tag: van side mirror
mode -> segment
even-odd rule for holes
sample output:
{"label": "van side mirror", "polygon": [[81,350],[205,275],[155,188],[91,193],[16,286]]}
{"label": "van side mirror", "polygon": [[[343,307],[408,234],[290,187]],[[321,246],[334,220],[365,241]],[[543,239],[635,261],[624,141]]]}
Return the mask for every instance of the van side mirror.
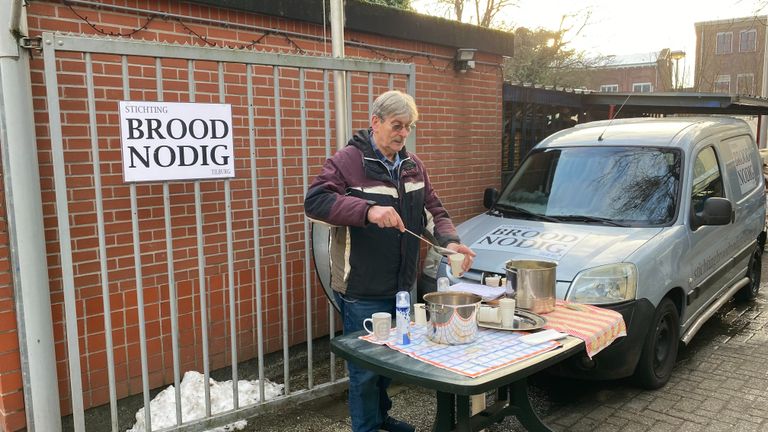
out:
{"label": "van side mirror", "polygon": [[728,199],[717,197],[711,197],[705,200],[702,211],[694,214],[692,226],[694,230],[703,225],[728,225],[732,220],[732,205]]}
{"label": "van side mirror", "polygon": [[494,188],[488,188],[484,190],[483,204],[486,209],[490,209],[495,202],[498,198],[499,194],[498,190]]}

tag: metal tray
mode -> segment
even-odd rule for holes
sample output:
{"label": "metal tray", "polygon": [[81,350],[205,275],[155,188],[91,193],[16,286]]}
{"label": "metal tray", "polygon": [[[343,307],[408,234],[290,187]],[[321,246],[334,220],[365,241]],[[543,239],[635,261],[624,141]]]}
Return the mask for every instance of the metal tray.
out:
{"label": "metal tray", "polygon": [[488,328],[502,330],[527,331],[539,329],[543,327],[546,323],[546,318],[532,312],[520,309],[516,309],[515,314],[516,318],[520,318],[514,323],[518,325],[514,327],[504,327],[499,323],[486,322],[478,320],[478,326]]}

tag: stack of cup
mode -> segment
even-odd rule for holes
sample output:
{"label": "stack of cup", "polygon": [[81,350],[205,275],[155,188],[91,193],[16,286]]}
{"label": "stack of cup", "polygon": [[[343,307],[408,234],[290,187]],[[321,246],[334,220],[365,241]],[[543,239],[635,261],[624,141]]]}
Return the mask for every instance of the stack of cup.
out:
{"label": "stack of cup", "polygon": [[426,303],[413,303],[414,318],[414,322],[411,328],[411,343],[416,344],[420,344],[425,338],[427,331],[427,324]]}
{"label": "stack of cup", "polygon": [[515,299],[509,298],[501,298],[498,303],[501,317],[501,323],[503,328],[514,328],[514,320],[516,303]]}
{"label": "stack of cup", "polygon": [[414,322],[416,325],[423,326],[427,324],[426,313],[426,307],[425,303],[416,303],[413,305],[414,313]]}

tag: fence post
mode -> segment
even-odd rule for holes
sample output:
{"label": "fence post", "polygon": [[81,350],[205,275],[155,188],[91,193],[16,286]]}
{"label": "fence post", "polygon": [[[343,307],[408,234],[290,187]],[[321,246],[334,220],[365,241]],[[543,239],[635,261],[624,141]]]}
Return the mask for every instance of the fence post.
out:
{"label": "fence post", "polygon": [[28,431],[61,431],[61,425],[52,323],[38,162],[28,52],[20,48],[14,34],[26,32],[26,16],[22,10],[22,0],[0,0],[0,74],[0,132],[0,141],[5,192],[5,206],[7,215],[13,277],[13,290],[16,310],[27,425]]}

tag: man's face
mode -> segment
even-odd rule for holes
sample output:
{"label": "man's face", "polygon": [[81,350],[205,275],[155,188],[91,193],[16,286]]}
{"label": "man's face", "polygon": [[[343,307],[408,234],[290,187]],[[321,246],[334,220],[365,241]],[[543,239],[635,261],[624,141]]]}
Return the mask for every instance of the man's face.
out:
{"label": "man's face", "polygon": [[404,147],[406,139],[411,130],[413,125],[407,115],[397,116],[392,116],[386,119],[382,119],[375,115],[373,115],[371,122],[374,140],[377,147],[386,157],[391,158]]}

